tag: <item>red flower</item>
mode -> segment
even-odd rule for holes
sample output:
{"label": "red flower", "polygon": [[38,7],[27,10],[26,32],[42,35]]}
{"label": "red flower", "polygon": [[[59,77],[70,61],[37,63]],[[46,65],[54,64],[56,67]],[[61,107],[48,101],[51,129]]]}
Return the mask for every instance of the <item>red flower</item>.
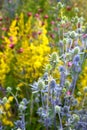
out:
{"label": "red flower", "polygon": [[28,17],[32,16],[32,12],[29,12],[27,13]]}
{"label": "red flower", "polygon": [[1,31],[6,31],[8,29],[4,27],[0,28],[3,30]]}
{"label": "red flower", "polygon": [[68,67],[71,67],[72,66],[72,62],[68,62]]}
{"label": "red flower", "polygon": [[13,37],[11,35],[9,38],[10,42],[13,42]]}
{"label": "red flower", "polygon": [[43,33],[40,31],[38,31],[38,35],[41,35]]}
{"label": "red flower", "polygon": [[47,14],[43,17],[46,19],[48,19],[48,15]]}
{"label": "red flower", "polygon": [[56,23],[53,21],[51,21],[51,24],[54,25]]}
{"label": "red flower", "polygon": [[71,92],[69,91],[67,91],[67,95],[70,96],[71,94]]}
{"label": "red flower", "polygon": [[15,44],[12,43],[8,46],[12,49],[13,49],[15,45]]}
{"label": "red flower", "polygon": [[23,53],[24,49],[23,51],[23,48],[21,48],[16,52],[21,53]]}
{"label": "red flower", "polygon": [[67,6],[66,8],[68,12],[69,11],[71,10],[71,6]]}
{"label": "red flower", "polygon": [[37,12],[35,15],[36,18],[39,18],[40,16]]}
{"label": "red flower", "polygon": [[4,20],[2,19],[4,18],[0,17],[0,21]]}

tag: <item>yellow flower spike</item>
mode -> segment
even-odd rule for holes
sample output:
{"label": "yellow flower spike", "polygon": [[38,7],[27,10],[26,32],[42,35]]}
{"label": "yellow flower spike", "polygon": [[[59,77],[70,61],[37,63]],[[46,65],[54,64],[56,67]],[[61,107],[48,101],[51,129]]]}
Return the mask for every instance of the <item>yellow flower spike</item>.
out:
{"label": "yellow flower spike", "polygon": [[[86,59],[82,68],[82,71],[77,82],[77,90],[81,92],[82,94],[83,95],[84,95],[83,89],[84,89],[86,85],[87,87],[87,69],[86,65],[87,63],[87,59]],[[79,102],[82,100],[83,96],[81,98],[80,96],[79,98],[77,94],[77,98]]]}
{"label": "yellow flower spike", "polygon": [[[34,22],[32,27],[32,23],[33,17],[30,17],[27,21],[26,19],[26,23],[24,23],[24,14],[22,13],[18,21],[14,20],[12,22],[8,32],[8,36],[5,37],[6,47],[4,52],[6,61],[3,61],[1,66],[3,67],[2,71],[0,71],[1,80],[1,84],[3,83],[4,86],[4,83],[10,86],[10,82],[14,82],[15,79],[14,87],[15,85],[16,87],[19,83],[18,79],[19,80],[23,80],[26,76],[27,80],[27,84],[28,84],[34,80],[34,78],[36,79],[40,76],[43,71],[44,64],[45,65],[48,61],[48,55],[50,52],[49,41],[47,36],[46,35],[47,31],[46,29],[47,25],[46,20],[44,26],[40,25],[42,24],[42,21],[39,19],[35,21]],[[9,47],[9,45],[11,42],[11,40],[13,40],[13,42],[15,45],[15,47],[13,49]],[[33,32],[35,32],[36,37],[35,39],[32,35]],[[21,47],[23,51],[24,52],[19,51],[20,49]],[[11,78],[11,81],[9,81],[10,78],[8,79],[8,77],[12,77]],[[39,36],[38,32],[41,31],[41,33]],[[1,54],[1,58],[3,53]],[[8,82],[8,84],[7,84],[7,80]],[[30,75],[33,74],[32,76]],[[11,37],[12,39],[10,39]],[[8,73],[9,71],[9,75]],[[3,78],[2,76],[3,74]]]}
{"label": "yellow flower spike", "polygon": [[14,97],[13,96],[9,96],[8,101],[11,102],[13,101]]}

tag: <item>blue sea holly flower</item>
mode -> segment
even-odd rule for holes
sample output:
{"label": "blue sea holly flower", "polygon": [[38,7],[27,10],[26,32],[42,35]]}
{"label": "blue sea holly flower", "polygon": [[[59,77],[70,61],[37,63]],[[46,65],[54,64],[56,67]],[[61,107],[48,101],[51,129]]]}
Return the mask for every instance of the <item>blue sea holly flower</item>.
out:
{"label": "blue sea holly flower", "polygon": [[64,106],[63,109],[63,111],[66,115],[66,113],[70,113],[69,112],[70,107],[68,106]]}
{"label": "blue sea holly flower", "polygon": [[73,64],[75,62],[79,62],[80,60],[80,55],[75,55],[73,60]]}
{"label": "blue sea holly flower", "polygon": [[75,55],[73,59],[73,63],[75,66],[79,66],[80,60],[80,55],[76,54],[78,55]]}
{"label": "blue sea holly flower", "polygon": [[24,122],[23,124],[22,120],[17,120],[15,123],[16,129],[21,128],[19,129],[24,130]]}
{"label": "blue sea holly flower", "polygon": [[60,72],[64,72],[65,71],[65,67],[64,66],[60,66],[59,68]]}
{"label": "blue sea holly flower", "polygon": [[50,88],[51,89],[55,89],[55,88],[57,85],[55,79],[52,79],[49,84]]}
{"label": "blue sea holly flower", "polygon": [[47,117],[45,118],[44,119],[44,126],[45,126],[48,127],[46,126],[51,127],[52,123],[52,122],[51,118]]}
{"label": "blue sea holly flower", "polygon": [[36,82],[34,82],[31,86],[32,91],[37,91],[38,89],[38,83]]}
{"label": "blue sea holly flower", "polygon": [[25,106],[30,102],[25,98],[23,98],[23,100],[21,101],[23,101]]}
{"label": "blue sea holly flower", "polygon": [[48,81],[48,73],[46,71],[43,76],[43,80]]}
{"label": "blue sea holly flower", "polygon": [[78,66],[78,64],[74,66],[73,71],[77,73],[80,73],[81,72],[81,68],[82,67]]}
{"label": "blue sea holly flower", "polygon": [[58,63],[59,59],[57,52],[53,52],[50,56],[50,62],[51,64],[56,63]]}
{"label": "blue sea holly flower", "polygon": [[45,88],[45,84],[43,80],[39,80],[38,83],[38,88],[39,90],[43,90]]}

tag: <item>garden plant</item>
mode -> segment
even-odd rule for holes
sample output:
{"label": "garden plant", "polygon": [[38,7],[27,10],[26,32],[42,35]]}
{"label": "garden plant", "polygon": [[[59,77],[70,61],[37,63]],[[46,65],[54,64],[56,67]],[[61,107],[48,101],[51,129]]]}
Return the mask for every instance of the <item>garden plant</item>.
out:
{"label": "garden plant", "polygon": [[76,5],[74,6],[71,0],[67,2],[62,0],[56,1],[48,0],[44,1],[44,0],[37,1],[31,0],[22,0],[14,1],[10,0],[6,1],[4,0],[2,5],[0,15],[0,130],[87,130],[87,79],[86,81],[87,73],[87,26],[86,19],[82,15]]}

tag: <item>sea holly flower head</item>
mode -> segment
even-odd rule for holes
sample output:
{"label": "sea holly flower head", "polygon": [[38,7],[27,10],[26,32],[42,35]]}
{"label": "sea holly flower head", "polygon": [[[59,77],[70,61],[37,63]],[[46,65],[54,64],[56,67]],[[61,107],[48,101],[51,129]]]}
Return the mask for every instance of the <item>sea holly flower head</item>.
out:
{"label": "sea holly flower head", "polygon": [[53,63],[57,63],[59,60],[57,52],[53,52],[50,56],[50,62]]}
{"label": "sea holly flower head", "polygon": [[61,107],[57,105],[55,107],[55,111],[56,113],[60,113],[61,111]]}
{"label": "sea holly flower head", "polygon": [[38,82],[38,89],[41,90],[45,88],[45,84],[43,80],[40,79]]}
{"label": "sea holly flower head", "polygon": [[50,88],[53,89],[55,88],[57,84],[56,83],[55,79],[52,79],[49,84]]}
{"label": "sea holly flower head", "polygon": [[81,53],[80,52],[80,46],[79,48],[78,46],[74,48],[73,51],[74,55]]}

